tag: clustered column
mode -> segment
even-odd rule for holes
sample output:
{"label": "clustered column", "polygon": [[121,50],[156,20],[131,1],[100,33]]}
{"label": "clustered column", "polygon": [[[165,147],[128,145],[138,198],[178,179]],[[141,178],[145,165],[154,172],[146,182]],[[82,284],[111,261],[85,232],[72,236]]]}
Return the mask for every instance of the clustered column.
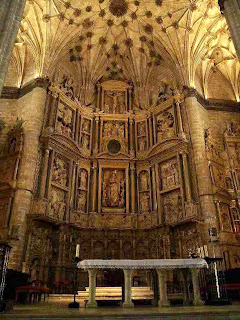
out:
{"label": "clustered column", "polygon": [[0,23],[0,96],[2,91],[5,77],[6,76],[10,59],[13,48],[19,28],[25,6],[26,0],[1,0]]}

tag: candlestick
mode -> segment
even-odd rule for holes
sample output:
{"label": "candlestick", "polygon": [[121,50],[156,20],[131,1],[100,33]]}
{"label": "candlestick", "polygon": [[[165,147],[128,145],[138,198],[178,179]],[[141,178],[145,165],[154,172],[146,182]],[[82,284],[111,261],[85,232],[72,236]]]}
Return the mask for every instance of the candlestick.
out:
{"label": "candlestick", "polygon": [[76,257],[78,257],[79,259],[80,251],[80,244],[77,244],[76,249]]}

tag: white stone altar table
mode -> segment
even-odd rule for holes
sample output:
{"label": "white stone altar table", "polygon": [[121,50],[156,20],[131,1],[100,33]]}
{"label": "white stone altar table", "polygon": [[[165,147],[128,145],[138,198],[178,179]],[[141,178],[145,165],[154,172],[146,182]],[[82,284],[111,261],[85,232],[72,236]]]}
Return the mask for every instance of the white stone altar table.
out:
{"label": "white stone altar table", "polygon": [[196,258],[198,259],[157,259],[135,260],[104,260],[98,259],[84,260],[78,263],[77,267],[88,271],[89,277],[89,299],[86,307],[96,307],[96,277],[98,269],[123,269],[124,273],[125,295],[124,307],[132,307],[133,305],[131,297],[131,288],[133,271],[139,269],[156,269],[158,276],[160,298],[159,301],[159,306],[169,306],[169,302],[167,298],[166,273],[167,270],[171,270],[178,269],[183,270],[190,269],[192,276],[194,299],[193,304],[198,305],[202,304],[199,287],[198,278],[198,273],[199,269],[208,267],[205,259]]}

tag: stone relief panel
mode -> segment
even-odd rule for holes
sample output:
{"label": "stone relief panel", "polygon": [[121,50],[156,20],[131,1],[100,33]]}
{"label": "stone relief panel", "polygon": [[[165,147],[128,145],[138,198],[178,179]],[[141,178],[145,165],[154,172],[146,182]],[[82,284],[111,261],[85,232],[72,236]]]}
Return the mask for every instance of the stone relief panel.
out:
{"label": "stone relief panel", "polygon": [[74,113],[72,109],[66,105],[60,102],[59,101],[58,110],[57,108],[56,127],[56,131],[61,134],[71,137],[73,136],[73,121]]}
{"label": "stone relief panel", "polygon": [[104,121],[103,125],[102,138],[102,151],[107,151],[111,153],[117,153],[121,150],[123,152],[127,152],[128,146],[127,147],[127,142],[125,136],[127,135],[125,127],[125,123],[121,121]]}
{"label": "stone relief panel", "polygon": [[49,216],[61,221],[65,218],[67,203],[67,196],[69,184],[69,179],[70,169],[69,164],[65,158],[60,155],[61,154],[56,153],[53,160],[52,172],[52,176],[50,189],[49,196]]}
{"label": "stone relief panel", "polygon": [[160,181],[160,188],[161,190],[165,190],[177,187],[179,187],[180,183],[179,167],[178,164],[177,158],[174,158],[166,162],[161,163],[159,167],[160,167],[160,173],[159,171]]}
{"label": "stone relief panel", "polygon": [[225,172],[224,167],[221,166],[213,163],[211,163],[210,169],[211,171],[212,181],[215,186],[219,188],[225,189],[226,188],[225,179]]}
{"label": "stone relief panel", "polygon": [[163,212],[165,219],[166,222],[172,224],[170,223],[174,223],[182,219],[183,216],[182,199],[181,195],[180,190],[174,190],[174,191],[163,194],[162,197]]}
{"label": "stone relief panel", "polygon": [[157,127],[157,141],[160,142],[163,140],[172,138],[173,137],[176,135],[175,122],[175,118],[174,111],[173,107],[169,109],[158,115],[157,115],[156,119]]}
{"label": "stone relief panel", "polygon": [[57,154],[56,154],[53,162],[52,175],[52,183],[56,184],[62,187],[67,188],[69,183],[69,165],[64,159],[64,158]]}
{"label": "stone relief panel", "polygon": [[104,169],[103,171],[102,188],[102,207],[105,208],[120,209],[124,209],[125,205],[125,170],[119,170],[121,169],[116,170],[110,169]]}
{"label": "stone relief panel", "polygon": [[105,91],[104,94],[104,102],[105,100],[104,107],[104,113],[111,114],[121,114],[125,113],[126,109],[125,102],[125,96],[123,91],[121,92]]}
{"label": "stone relief panel", "polygon": [[81,212],[86,212],[87,210],[87,205],[88,187],[88,172],[86,169],[81,169],[79,172],[78,179],[78,183],[77,202],[77,210]]}
{"label": "stone relief panel", "polygon": [[144,170],[139,173],[139,194],[140,212],[142,213],[146,213],[150,211],[150,187],[149,172],[145,170]]}
{"label": "stone relief panel", "polygon": [[221,227],[222,231],[226,231],[231,232],[232,230],[232,228],[230,216],[230,209],[229,205],[221,202],[220,205],[220,215]]}
{"label": "stone relief panel", "polygon": [[49,216],[55,219],[62,221],[65,216],[66,211],[67,199],[67,193],[63,190],[59,189],[55,187],[52,187],[50,192],[49,203],[50,201],[49,212]]}
{"label": "stone relief panel", "polygon": [[139,152],[143,152],[147,150],[148,149],[147,132],[147,123],[145,119],[144,121],[137,122],[137,129],[136,127],[137,133],[137,144],[138,150]]}

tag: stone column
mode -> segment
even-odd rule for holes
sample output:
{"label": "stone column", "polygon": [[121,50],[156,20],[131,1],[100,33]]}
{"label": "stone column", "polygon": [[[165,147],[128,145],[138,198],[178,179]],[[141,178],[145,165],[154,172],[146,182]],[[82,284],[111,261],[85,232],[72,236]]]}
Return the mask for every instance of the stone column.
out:
{"label": "stone column", "polygon": [[0,17],[0,96],[2,91],[5,77],[6,76],[10,59],[13,48],[19,28],[25,6],[26,0],[1,0]]}
{"label": "stone column", "polygon": [[193,303],[194,306],[203,305],[203,301],[201,299],[199,283],[198,275],[199,271],[199,269],[193,268],[189,270],[191,270],[192,280],[193,288],[193,292],[194,296]]}
{"label": "stone column", "polygon": [[221,11],[226,19],[233,41],[239,60],[240,58],[240,5],[239,0],[218,0],[218,1]]}
{"label": "stone column", "polygon": [[187,156],[186,154],[182,154],[183,164],[183,170],[185,186],[186,194],[186,198],[187,202],[190,202],[191,200],[191,194],[190,181],[188,165]]}
{"label": "stone column", "polygon": [[23,123],[24,141],[23,152],[19,169],[17,188],[14,199],[10,224],[10,229],[14,234],[15,239],[19,239],[12,242],[13,246],[10,257],[9,268],[21,271],[24,252],[26,225],[26,217],[30,212],[34,187],[35,177],[38,162],[39,150],[38,151],[39,144],[39,137],[41,133],[44,111],[45,111],[46,89],[38,87],[36,87],[29,93],[21,98],[17,102],[19,111],[18,116],[22,118],[25,122]]}
{"label": "stone column", "polygon": [[46,149],[44,153],[43,163],[42,170],[40,186],[40,197],[43,198],[45,197],[45,191],[47,175],[48,167],[49,158],[49,154],[50,150],[48,149]]}
{"label": "stone column", "polygon": [[153,210],[154,212],[157,208],[157,194],[156,179],[156,175],[155,164],[153,164],[151,168],[152,170],[152,183],[153,199]]}
{"label": "stone column", "polygon": [[134,163],[131,163],[130,166],[131,185],[131,210],[132,214],[135,214],[136,210],[136,197],[135,188],[136,190],[135,183],[135,167]]}
{"label": "stone column", "polygon": [[125,269],[124,270],[124,283],[125,287],[124,288],[124,292],[125,300],[123,304],[123,307],[130,308],[130,307],[134,307],[134,305],[132,301],[132,278],[133,270]]}
{"label": "stone column", "polygon": [[89,299],[86,306],[89,308],[93,308],[97,307],[96,298],[96,280],[97,270],[95,269],[90,269],[88,270],[89,280]]}
{"label": "stone column", "polygon": [[167,278],[166,275],[166,270],[163,270],[157,269],[158,278],[159,288],[159,296],[160,294],[158,305],[160,307],[166,307],[170,306],[170,303],[167,297],[167,286],[166,282]]}
{"label": "stone column", "polygon": [[[192,151],[194,160],[195,168],[198,184],[198,189],[199,199],[201,209],[201,213],[204,218],[215,217],[216,211],[214,203],[212,186],[209,169],[207,156],[206,155],[204,131],[209,124],[208,112],[198,101],[196,97],[196,91],[192,88],[186,88],[185,93],[185,106],[188,118],[190,137],[191,135]],[[204,237],[208,237],[208,226],[209,225],[205,224],[203,229],[204,233]]]}

